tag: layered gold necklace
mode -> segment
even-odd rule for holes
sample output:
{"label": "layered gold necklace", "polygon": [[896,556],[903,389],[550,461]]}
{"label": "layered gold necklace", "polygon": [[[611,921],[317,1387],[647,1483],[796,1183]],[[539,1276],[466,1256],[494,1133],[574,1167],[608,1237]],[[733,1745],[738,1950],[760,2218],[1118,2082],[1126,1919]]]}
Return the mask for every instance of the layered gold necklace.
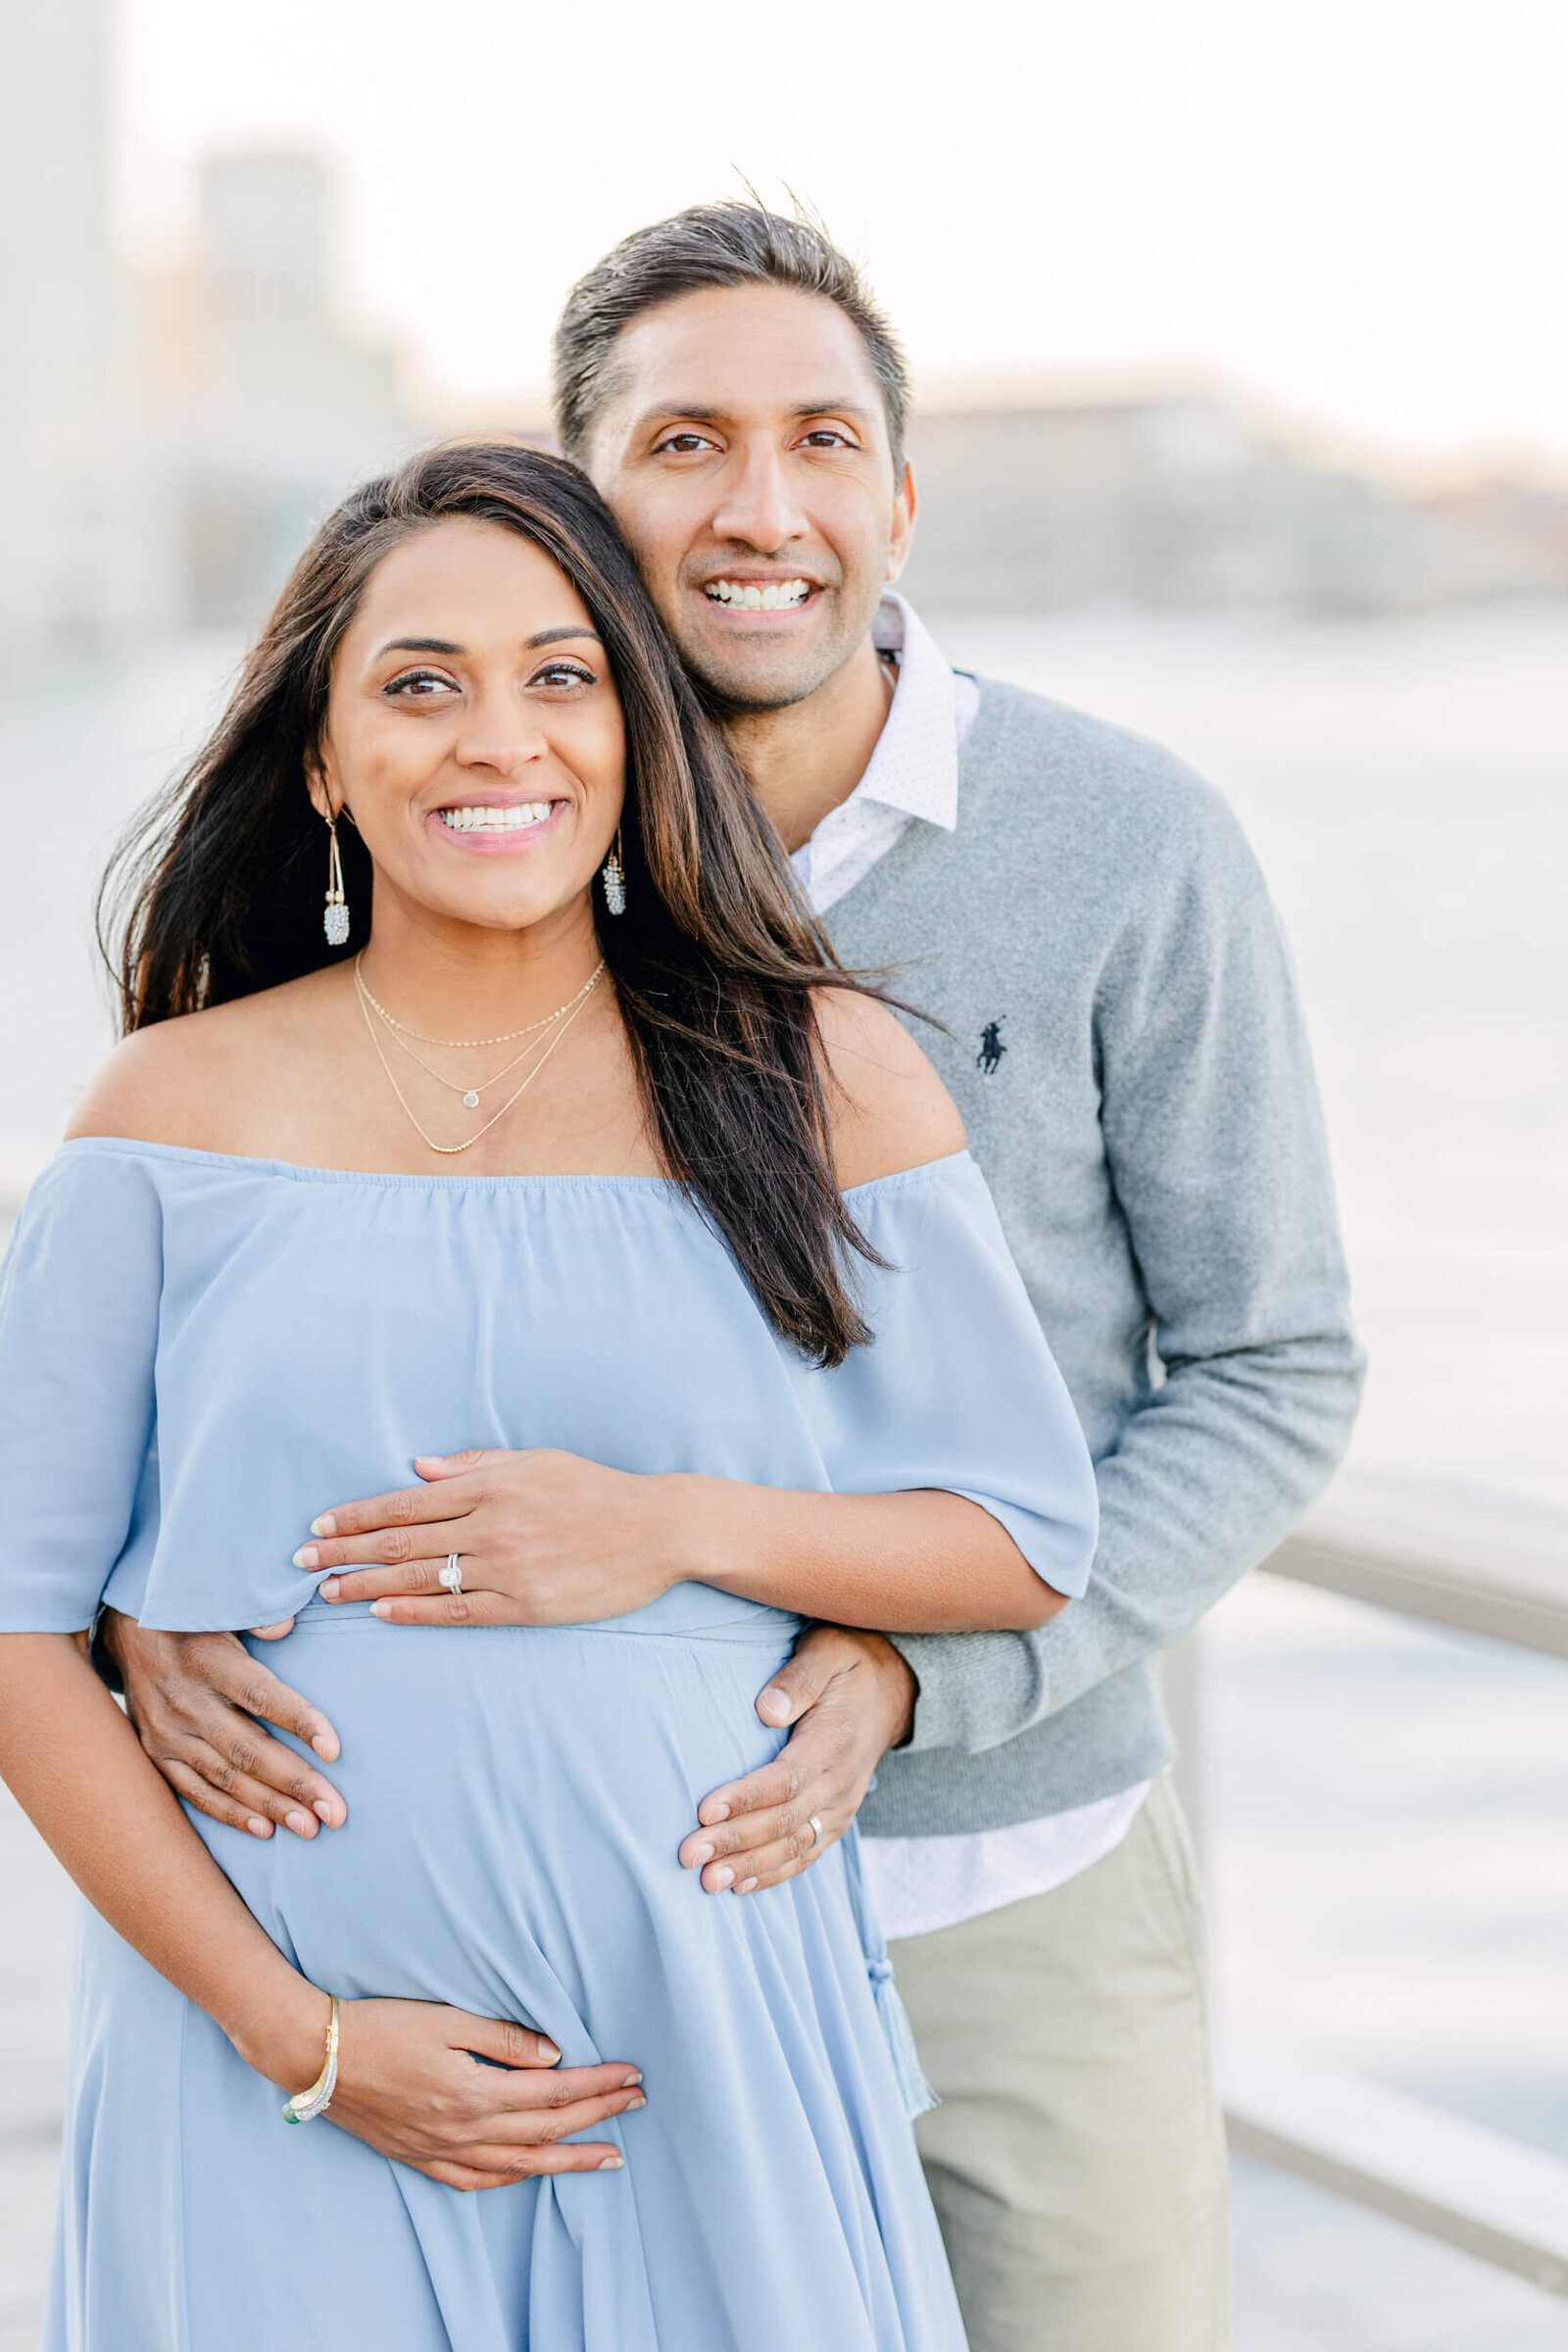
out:
{"label": "layered gold necklace", "polygon": [[[575,996],[544,1017],[497,1037],[461,1041],[427,1037],[402,1023],[375,999],[363,979],[360,956],[353,965],[356,994],[370,1041],[400,1105],[429,1151],[451,1157],[468,1150],[506,1116],[542,1070],[597,987],[606,967],[603,957]],[[504,1103],[469,1136],[457,1144],[440,1144],[430,1135],[408,1101],[384,1050],[377,1026],[378,1020],[401,1051],[441,1086],[460,1096],[466,1108],[479,1108],[482,1094],[497,1084],[532,1053],[538,1056]],[[410,1039],[453,1051],[476,1050],[520,1038],[528,1041],[488,1078],[466,1086],[450,1079],[416,1053]]]}

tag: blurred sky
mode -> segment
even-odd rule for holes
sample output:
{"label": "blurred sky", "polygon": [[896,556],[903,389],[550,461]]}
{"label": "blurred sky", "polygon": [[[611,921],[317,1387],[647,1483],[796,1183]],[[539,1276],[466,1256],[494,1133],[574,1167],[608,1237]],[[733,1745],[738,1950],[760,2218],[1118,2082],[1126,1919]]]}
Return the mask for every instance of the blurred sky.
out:
{"label": "blurred sky", "polygon": [[1303,419],[1363,436],[1398,456],[1519,455],[1568,469],[1568,335],[1562,319],[1562,232],[1568,217],[1568,0],[966,0],[963,5],[714,7],[613,0],[574,7],[510,0],[119,0],[118,211],[125,249],[144,262],[174,258],[188,224],[196,155],[265,139],[312,145],[346,167],[342,283],[359,313],[410,342],[427,374],[458,397],[485,399],[542,383],[550,319],[571,277],[630,226],[751,178],[771,197],[785,181],[818,206],[838,237],[866,258],[922,375],[1169,366],[1218,369]]}

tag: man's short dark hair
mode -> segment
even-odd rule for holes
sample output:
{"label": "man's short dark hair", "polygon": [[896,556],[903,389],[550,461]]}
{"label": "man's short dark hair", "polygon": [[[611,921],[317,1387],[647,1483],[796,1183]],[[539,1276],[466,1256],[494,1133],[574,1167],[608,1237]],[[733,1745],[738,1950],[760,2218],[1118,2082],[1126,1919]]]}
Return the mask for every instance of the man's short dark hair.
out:
{"label": "man's short dark hair", "polygon": [[907,371],[901,346],[858,268],[814,221],[773,214],[759,204],[736,201],[694,207],[629,234],[576,283],[566,300],[554,339],[553,398],[560,445],[566,456],[582,464],[595,420],[616,389],[613,356],[618,337],[635,319],[663,304],[709,288],[778,285],[828,299],[844,313],[861,337],[883,401],[896,474],[901,472],[908,405]]}

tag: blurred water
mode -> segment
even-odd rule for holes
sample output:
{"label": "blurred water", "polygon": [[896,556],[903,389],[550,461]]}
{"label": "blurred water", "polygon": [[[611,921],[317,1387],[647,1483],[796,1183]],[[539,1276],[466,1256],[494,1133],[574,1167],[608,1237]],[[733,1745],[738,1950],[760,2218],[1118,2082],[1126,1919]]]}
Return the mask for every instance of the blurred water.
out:
{"label": "blurred water", "polygon": [[[1374,1363],[1355,1458],[1380,1470],[1469,1481],[1568,1505],[1568,998],[1560,903],[1568,854],[1568,609],[1542,608],[1339,626],[1116,614],[936,622],[951,655],[1161,737],[1223,789],[1247,825],[1292,934],[1322,1077],[1361,1321]],[[1238,2022],[1568,2153],[1568,1668],[1258,1579],[1216,1611],[1208,1636],[1210,1845],[1220,1994]],[[0,703],[0,775],[12,844],[0,879],[0,1188],[45,1153],[111,1030],[85,924],[93,875],[124,816],[194,743],[238,651],[230,642],[195,641],[62,676]],[[1257,2168],[1239,2168],[1239,2352],[1568,2352],[1568,2312],[1543,2295]],[[0,1938],[10,2085],[0,2131],[14,2332],[0,2294],[0,2347],[32,2340],[47,2140],[56,2109],[69,1901],[60,1877],[8,1806],[0,1804],[0,1879],[22,1899]]]}
{"label": "blurred water", "polygon": [[1320,1074],[1371,1377],[1353,1458],[1377,1468],[1463,1477],[1568,1504],[1568,930],[1561,907],[1568,850],[1568,606],[1339,625],[1098,616],[944,627],[948,651],[1165,741],[1224,791],[1252,839],[1295,946]]}

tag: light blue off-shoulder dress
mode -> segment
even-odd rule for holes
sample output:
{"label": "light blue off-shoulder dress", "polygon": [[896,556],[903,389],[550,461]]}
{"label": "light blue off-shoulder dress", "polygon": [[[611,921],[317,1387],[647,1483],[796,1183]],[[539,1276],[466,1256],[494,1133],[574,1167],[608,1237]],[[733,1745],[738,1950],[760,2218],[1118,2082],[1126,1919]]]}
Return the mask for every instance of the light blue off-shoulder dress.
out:
{"label": "light blue off-shoulder dress", "polygon": [[961,2352],[962,2332],[911,2138],[884,1949],[861,1895],[854,1836],[783,1887],[742,1899],[709,1897],[676,1858],[703,1793],[777,1752],[753,1701],[800,1629],[791,1615],[686,1583],[636,1614],[580,1627],[469,1631],[398,1628],[319,1601],[290,1557],[327,1503],[412,1483],[412,1456],[471,1446],[562,1447],[631,1472],[690,1471],[816,1492],[951,1488],[994,1512],[1050,1585],[1080,1592],[1094,1537],[1094,1488],[1082,1438],[974,1164],[963,1153],[857,1189],[851,1206],[888,1269],[866,1269],[861,1298],[876,1340],[832,1372],[813,1371],[775,1337],[724,1247],[674,1185],[655,1179],[411,1177],[323,1171],[96,1138],[65,1146],[26,1200],[0,1296],[0,1629],[81,1630],[103,1599],[160,1629],[240,1629],[298,1612],[297,1630],[264,1655],[339,1729],[347,1827],[308,1841],[194,1826],[268,1934],[313,1982],[341,1995],[420,1997],[536,2026],[576,2065],[625,2057],[644,2069],[647,2109],[593,2133],[622,2146],[626,2170],[461,2194],[382,2157],[327,2121],[289,2130],[276,2086],[247,2070],[218,2028],[89,1912],[80,1942],[49,2352]]}

